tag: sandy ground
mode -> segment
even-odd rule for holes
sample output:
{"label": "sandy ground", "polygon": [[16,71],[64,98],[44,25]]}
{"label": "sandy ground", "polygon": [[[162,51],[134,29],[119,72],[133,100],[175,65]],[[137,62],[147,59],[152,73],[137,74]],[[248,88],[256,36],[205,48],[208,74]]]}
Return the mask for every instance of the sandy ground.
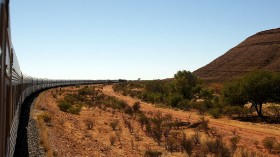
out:
{"label": "sandy ground", "polygon": [[[267,124],[259,124],[247,122],[242,122],[234,120],[231,120],[227,118],[214,119],[208,116],[207,115],[207,119],[209,119],[209,126],[216,128],[217,132],[221,135],[226,139],[232,136],[234,130],[241,137],[240,141],[238,145],[243,146],[247,148],[252,151],[259,152],[266,154],[268,153],[266,149],[262,146],[262,139],[267,136],[274,136],[280,141],[280,124],[275,125]],[[176,111],[171,109],[160,108],[156,108],[155,105],[149,104],[151,103],[142,102],[139,100],[128,96],[124,96],[118,93],[113,91],[112,86],[105,86],[102,91],[107,95],[113,96],[117,98],[126,102],[131,105],[136,101],[140,101],[141,103],[141,107],[143,111],[147,111],[154,112],[159,111],[166,114],[171,114],[175,118],[177,118],[183,121],[187,121],[194,122],[200,119],[201,115],[199,115],[195,112],[182,111],[180,110]],[[257,149],[253,141],[258,141],[259,146]]]}
{"label": "sandy ground", "polygon": [[[171,154],[165,150],[163,146],[160,146],[150,137],[145,136],[145,132],[141,130],[140,126],[135,119],[127,117],[120,112],[107,108],[108,109],[90,108],[83,108],[79,115],[76,115],[60,111],[57,105],[58,98],[53,98],[53,91],[57,89],[52,89],[40,94],[38,104],[41,111],[49,114],[51,118],[50,126],[47,127],[48,137],[54,152],[57,156],[72,157],[119,156],[143,156],[147,149],[157,150],[163,152],[163,156],[186,156],[186,154],[180,152]],[[210,117],[206,117],[211,121],[209,123],[210,127],[214,127],[221,136],[226,140],[232,137],[234,129],[241,138],[238,146],[243,146],[251,151],[260,152],[264,154],[268,153],[266,149],[262,146],[262,139],[267,136],[275,136],[280,142],[280,125],[259,124],[255,124],[247,122],[240,122],[226,118],[214,119]],[[185,122],[194,122],[199,120],[201,116],[194,112],[189,112],[163,108],[158,108],[151,104],[139,101],[141,102],[141,110],[154,113],[159,111],[165,114],[171,114],[173,118],[177,118]],[[130,105],[139,100],[128,96],[124,96],[113,91],[112,86],[100,86],[100,90],[106,95],[113,96],[128,103]],[[123,119],[128,119],[133,126],[134,130],[132,133],[125,125]],[[115,131],[109,124],[113,121],[119,121],[119,125]],[[84,121],[90,120],[93,122],[93,126],[90,130]],[[77,89],[74,87],[64,87],[63,90],[70,92]],[[257,139],[259,146],[257,149],[254,143]],[[110,139],[115,139],[115,141],[112,145]],[[279,156],[275,154],[269,156]]]}
{"label": "sandy ground", "polygon": [[[51,118],[50,126],[47,127],[48,137],[53,149],[55,156],[68,157],[94,157],[101,156],[106,157],[108,156],[113,157],[130,156],[128,157],[144,156],[145,150],[151,149],[152,150],[157,150],[163,152],[163,156],[185,156],[185,153],[175,153],[171,154],[165,150],[163,146],[159,146],[151,137],[147,137],[144,132],[140,127],[138,122],[134,119],[125,115],[121,112],[108,108],[105,110],[97,108],[83,108],[79,115],[76,115],[60,111],[57,105],[57,99],[53,98],[52,94],[55,89],[52,89],[40,94],[38,104],[40,108],[40,112],[44,112],[49,114]],[[124,118],[129,121],[130,121],[133,126],[133,132],[130,132],[124,123]],[[90,120],[94,123],[92,129],[88,129],[85,123],[86,120]],[[115,131],[110,125],[111,121],[120,121]],[[75,90],[70,87],[61,88],[68,91]],[[114,144],[111,144],[110,138],[115,140]]]}

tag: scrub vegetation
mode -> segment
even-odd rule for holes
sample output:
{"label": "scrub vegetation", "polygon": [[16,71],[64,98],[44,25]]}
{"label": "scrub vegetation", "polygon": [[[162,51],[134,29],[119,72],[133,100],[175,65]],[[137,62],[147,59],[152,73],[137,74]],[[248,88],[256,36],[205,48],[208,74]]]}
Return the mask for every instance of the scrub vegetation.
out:
{"label": "scrub vegetation", "polygon": [[[227,157],[236,156],[240,156],[243,151],[250,154],[263,155],[253,152],[251,152],[245,148],[239,146],[240,136],[234,131],[228,142],[212,128],[209,125],[209,120],[203,116],[197,121],[191,122],[190,121],[184,122],[176,118],[174,118],[169,114],[164,114],[159,111],[155,112],[144,112],[141,108],[141,102],[137,101],[131,105],[114,97],[105,95],[93,86],[85,86],[76,90],[65,92],[61,95],[63,98],[58,99],[57,103],[61,111],[73,114],[67,110],[63,110],[60,106],[62,101],[64,101],[70,104],[82,104],[83,107],[96,110],[98,108],[100,115],[102,111],[116,115],[120,115],[122,117],[114,118],[107,122],[104,122],[105,126],[109,126],[110,130],[115,133],[108,138],[108,147],[124,147],[124,132],[129,133],[132,137],[130,144],[132,149],[137,149],[144,156],[148,157],[153,156],[170,155],[174,154],[193,156],[223,156]],[[202,89],[194,84],[193,86],[185,89],[180,89],[181,93],[180,98],[183,97],[177,103],[184,101],[191,102],[190,98],[198,97],[201,98],[200,93],[194,92],[197,88],[200,91],[207,89]],[[263,146],[268,149],[269,153],[276,149],[278,142],[271,137],[263,139]],[[95,128],[95,119],[88,118],[83,121],[87,130],[97,131]],[[139,145],[141,145],[144,137],[154,141],[147,146],[144,150],[139,149]],[[182,95],[183,91],[185,92],[190,89],[192,89],[190,94]],[[99,135],[102,135],[102,131],[99,129]],[[204,99],[207,94],[204,94],[203,97]],[[180,83],[185,82],[182,79]],[[142,133],[142,137],[138,135]]]}
{"label": "scrub vegetation", "polygon": [[[243,133],[243,128],[238,126],[228,126],[215,118],[223,118],[228,117],[226,121],[234,121],[228,119],[259,119],[263,121],[269,118],[269,122],[279,123],[279,106],[277,103],[279,95],[275,93],[278,89],[278,74],[267,72],[259,71],[251,73],[235,81],[221,85],[206,85],[190,72],[186,71],[180,71],[174,75],[174,79],[146,81],[124,82],[112,85],[94,85],[74,87],[68,87],[60,89],[54,89],[49,92],[49,104],[41,108],[45,114],[40,115],[41,123],[45,124],[46,135],[51,139],[62,138],[61,142],[54,140],[51,141],[50,150],[59,156],[111,156],[115,155],[120,156],[144,156],[148,157],[153,156],[223,156],[227,157],[238,156],[266,156],[268,153],[273,156],[277,156],[280,152],[280,141],[275,137],[279,137],[278,133],[268,134],[254,134],[255,138],[250,142],[244,133],[249,132],[247,127]],[[261,103],[257,102],[258,110],[257,112],[253,102],[247,97],[245,87],[257,88],[259,83],[262,89],[262,81],[265,85],[272,84],[265,94],[269,96],[261,104],[270,103],[261,109],[262,116],[259,115]],[[216,127],[220,129],[227,127],[227,131],[219,130]]]}
{"label": "scrub vegetation", "polygon": [[[280,101],[280,74],[267,71],[254,71],[240,78],[233,80],[222,85],[213,84],[211,85],[206,85],[193,74],[188,71],[179,71],[174,75],[174,79],[163,80],[143,81],[125,82],[113,85],[113,90],[127,96],[136,97],[143,101],[157,104],[161,104],[162,107],[177,108],[183,110],[189,110],[194,109],[203,115],[207,113],[216,118],[226,115],[231,118],[254,121],[264,121],[272,123],[279,123],[280,115],[280,106],[276,103]],[[265,103],[265,108],[263,107]]]}

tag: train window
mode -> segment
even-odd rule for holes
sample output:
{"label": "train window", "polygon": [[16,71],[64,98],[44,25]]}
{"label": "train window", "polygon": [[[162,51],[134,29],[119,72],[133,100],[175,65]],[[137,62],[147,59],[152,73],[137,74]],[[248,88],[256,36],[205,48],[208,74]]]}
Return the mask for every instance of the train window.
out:
{"label": "train window", "polygon": [[6,49],[6,70],[7,76],[10,76],[10,71],[11,67],[10,66],[10,53],[9,49],[10,51],[9,46],[7,42]]}

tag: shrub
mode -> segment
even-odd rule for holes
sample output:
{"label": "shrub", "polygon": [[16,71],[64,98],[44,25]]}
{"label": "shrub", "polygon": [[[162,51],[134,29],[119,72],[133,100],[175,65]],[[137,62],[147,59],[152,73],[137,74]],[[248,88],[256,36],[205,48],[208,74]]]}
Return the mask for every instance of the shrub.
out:
{"label": "shrub", "polygon": [[55,93],[52,94],[53,98],[57,99],[55,98],[57,98],[57,94]]}
{"label": "shrub", "polygon": [[223,144],[222,138],[217,138],[214,140],[210,140],[206,141],[206,146],[208,147],[208,151],[216,155],[217,156],[227,157],[231,156],[229,149],[228,149],[224,143]]}
{"label": "shrub", "polygon": [[139,112],[140,110],[140,106],[141,108],[140,103],[139,101],[138,101],[134,103],[132,107],[134,112]]}
{"label": "shrub", "polygon": [[232,136],[234,137],[230,138],[230,142],[231,146],[232,154],[233,155],[237,148],[237,145],[240,139],[240,136],[236,135],[237,136]]}
{"label": "shrub", "polygon": [[110,136],[109,141],[110,139],[110,144],[113,145],[115,144],[113,143],[115,143],[117,138],[115,137],[117,136]]}
{"label": "shrub", "polygon": [[241,157],[249,157],[249,153],[248,150],[243,147],[241,147],[240,154]]}
{"label": "shrub", "polygon": [[138,121],[140,122],[141,128],[142,130],[144,126],[145,125],[149,123],[149,119],[150,118],[146,117],[146,115],[142,113],[142,114],[139,115]]}
{"label": "shrub", "polygon": [[203,131],[208,134],[209,128],[208,123],[209,125],[209,120],[206,120],[205,117],[201,117],[200,120],[199,122],[198,120],[198,125],[199,123],[198,128],[198,129]]}
{"label": "shrub", "polygon": [[158,157],[162,155],[163,154],[159,151],[153,150],[146,150],[144,156],[145,157]]}
{"label": "shrub", "polygon": [[213,116],[213,118],[218,119],[216,118],[220,118],[222,113],[221,112],[219,108],[213,108],[215,109],[211,109],[209,112],[209,114]]}
{"label": "shrub", "polygon": [[77,96],[79,95],[73,94],[68,94],[64,96],[64,101],[69,103],[72,104],[73,104],[79,101],[80,100],[77,100],[81,98]]}
{"label": "shrub", "polygon": [[88,130],[92,129],[94,125],[94,122],[90,119],[86,119],[84,122],[87,127]]}
{"label": "shrub", "polygon": [[73,114],[77,114],[78,115],[80,113],[82,106],[77,104],[72,106],[66,111]]}
{"label": "shrub", "polygon": [[41,119],[46,123],[50,123],[51,122],[51,118],[49,114],[48,113],[44,113],[42,114],[41,114],[39,118],[43,118]]}
{"label": "shrub", "polygon": [[280,152],[280,143],[277,143],[276,148],[277,151]]}
{"label": "shrub", "polygon": [[178,103],[177,106],[179,109],[187,111],[188,110],[190,110],[189,100],[185,99],[184,99]]}
{"label": "shrub", "polygon": [[182,142],[183,134],[179,132],[170,132],[169,135],[166,140],[166,149],[171,152],[179,151],[183,149],[181,149],[182,147]]}
{"label": "shrub", "polygon": [[87,86],[84,87],[78,90],[78,95],[85,95],[83,96],[88,95],[92,95],[94,92],[94,90],[93,90]]}
{"label": "shrub", "polygon": [[181,125],[182,127],[182,121],[176,118],[175,121],[174,120],[172,124],[173,126],[177,131],[180,127]]}
{"label": "shrub", "polygon": [[182,102],[183,96],[178,94],[173,93],[175,94],[169,96],[168,99],[168,103],[169,103],[171,107],[178,107],[178,104],[181,100]]}
{"label": "shrub", "polygon": [[124,114],[125,113],[131,116],[132,116],[134,112],[132,108],[133,107],[127,106],[126,106],[124,110]]}
{"label": "shrub", "polygon": [[182,150],[183,148],[190,157],[192,153],[192,152],[194,148],[194,145],[192,140],[187,138],[185,133],[184,135],[183,133],[183,138],[181,144]]}
{"label": "shrub", "polygon": [[200,136],[198,132],[194,132],[196,133],[192,135],[192,138],[193,142],[195,145],[199,145],[201,142]]}
{"label": "shrub", "polygon": [[151,123],[149,121],[146,125],[146,132],[148,135],[152,135],[152,130]]}
{"label": "shrub", "polygon": [[112,120],[114,121],[110,122],[110,126],[111,126],[113,130],[116,130],[117,126],[118,126],[119,122],[118,120]]}
{"label": "shrub", "polygon": [[114,105],[116,105],[116,109],[117,109],[121,110],[126,108],[128,105],[126,102],[122,101],[120,101],[116,100],[116,104]]}
{"label": "shrub", "polygon": [[153,127],[152,130],[152,136],[158,144],[159,146],[161,142],[161,139],[163,131],[161,128]]}
{"label": "shrub", "polygon": [[275,137],[265,137],[262,141],[263,144],[265,148],[269,150],[270,153],[271,151],[274,147],[276,145],[277,141]]}
{"label": "shrub", "polygon": [[280,106],[278,105],[272,104],[272,105],[268,107],[268,108],[272,114],[275,118],[280,118]]}
{"label": "shrub", "polygon": [[253,142],[256,148],[258,148],[259,143],[260,142],[256,140]]}
{"label": "shrub", "polygon": [[130,133],[133,133],[134,132],[134,128],[132,124],[131,125],[131,121],[124,119],[125,125],[127,127],[128,127]]}
{"label": "shrub", "polygon": [[197,109],[199,112],[199,114],[203,115],[207,110],[208,109],[205,103],[203,102],[194,102],[192,103],[191,104],[192,108]]}
{"label": "shrub", "polygon": [[71,104],[67,102],[62,100],[63,101],[59,101],[58,103],[58,107],[59,107],[61,111],[66,112],[67,112],[67,111],[71,106]]}
{"label": "shrub", "polygon": [[228,106],[224,108],[223,112],[229,116],[231,119],[234,115],[235,116],[241,117],[243,114],[243,107],[237,106]]}

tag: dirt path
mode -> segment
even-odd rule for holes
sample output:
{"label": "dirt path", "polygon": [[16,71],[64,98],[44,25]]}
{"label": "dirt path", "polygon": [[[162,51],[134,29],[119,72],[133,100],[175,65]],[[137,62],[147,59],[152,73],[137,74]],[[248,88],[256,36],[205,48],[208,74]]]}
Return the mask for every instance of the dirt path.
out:
{"label": "dirt path", "polygon": [[[238,146],[244,147],[252,151],[261,152],[265,154],[269,152],[262,146],[262,139],[267,136],[271,136],[276,137],[280,142],[280,125],[260,124],[256,124],[248,122],[242,122],[234,120],[231,120],[227,118],[214,119],[208,116],[206,116],[209,121],[209,126],[215,128],[220,135],[226,140],[232,137],[234,130],[241,138]],[[199,120],[201,116],[194,112],[190,112],[178,110],[159,108],[155,107],[155,105],[149,103],[143,102],[138,99],[127,96],[124,96],[116,92],[114,92],[111,85],[103,87],[103,93],[110,96],[113,96],[128,103],[130,105],[137,101],[141,101],[141,110],[148,112],[155,112],[159,111],[165,114],[171,114],[174,118],[178,118],[182,121],[188,121],[193,122]],[[255,144],[255,141],[258,141],[258,149]],[[274,156],[273,154],[269,156]]]}

